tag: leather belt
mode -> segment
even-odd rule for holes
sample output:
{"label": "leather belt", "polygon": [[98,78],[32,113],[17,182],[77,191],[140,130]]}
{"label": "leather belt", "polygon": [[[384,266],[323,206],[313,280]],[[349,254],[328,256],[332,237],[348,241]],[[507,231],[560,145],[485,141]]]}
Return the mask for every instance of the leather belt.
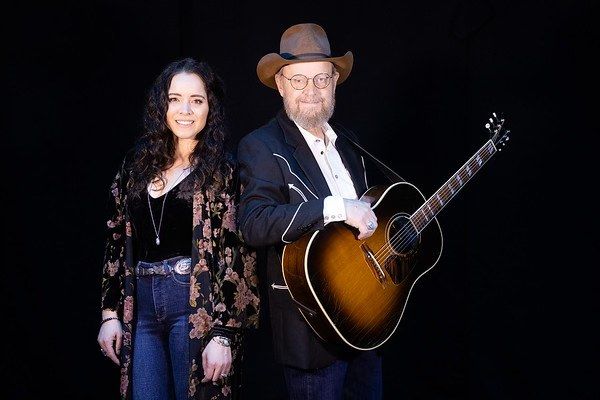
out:
{"label": "leather belt", "polygon": [[135,274],[138,276],[167,275],[173,272],[179,274],[189,274],[191,270],[191,258],[187,257],[177,257],[157,262],[151,263],[140,261],[135,268]]}

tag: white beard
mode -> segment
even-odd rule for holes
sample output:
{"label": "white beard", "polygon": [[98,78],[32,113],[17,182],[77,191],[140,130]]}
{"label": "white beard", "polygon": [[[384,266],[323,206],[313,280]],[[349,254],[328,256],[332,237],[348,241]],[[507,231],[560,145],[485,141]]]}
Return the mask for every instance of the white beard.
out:
{"label": "white beard", "polygon": [[295,122],[303,128],[310,131],[318,128],[322,128],[325,124],[333,115],[335,104],[335,96],[332,96],[330,103],[321,101],[321,107],[315,107],[315,110],[307,111],[301,111],[298,103],[293,103],[284,97],[284,106],[286,113],[291,120]]}

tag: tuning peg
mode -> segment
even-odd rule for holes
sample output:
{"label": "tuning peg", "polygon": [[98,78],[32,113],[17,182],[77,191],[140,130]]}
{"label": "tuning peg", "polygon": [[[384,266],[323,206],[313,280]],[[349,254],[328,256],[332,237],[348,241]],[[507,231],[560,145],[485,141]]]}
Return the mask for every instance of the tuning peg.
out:
{"label": "tuning peg", "polygon": [[495,112],[491,114],[494,116],[492,117],[497,118],[497,116]]}

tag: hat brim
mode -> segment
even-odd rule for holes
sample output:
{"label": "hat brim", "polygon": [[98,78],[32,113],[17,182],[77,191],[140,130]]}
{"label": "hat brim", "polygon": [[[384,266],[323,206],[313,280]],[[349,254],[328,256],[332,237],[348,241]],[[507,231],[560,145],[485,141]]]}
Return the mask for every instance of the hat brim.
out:
{"label": "hat brim", "polygon": [[338,85],[344,82],[350,74],[353,64],[353,55],[351,51],[347,51],[343,56],[337,57],[312,58],[294,59],[286,59],[275,53],[269,53],[261,58],[257,65],[257,74],[260,81],[265,85],[271,88],[276,89],[275,75],[283,66],[293,64],[305,62],[330,62],[334,64],[339,74],[339,77],[337,83]]}

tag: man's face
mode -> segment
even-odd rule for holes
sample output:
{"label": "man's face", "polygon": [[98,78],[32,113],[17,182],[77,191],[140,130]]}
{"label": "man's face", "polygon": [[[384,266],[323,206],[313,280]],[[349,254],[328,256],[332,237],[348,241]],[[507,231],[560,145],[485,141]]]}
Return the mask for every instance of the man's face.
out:
{"label": "man's face", "polygon": [[[283,99],[285,109],[289,118],[297,123],[305,129],[309,130],[320,128],[330,119],[333,114],[335,102],[335,89],[339,75],[334,69],[332,63],[328,62],[307,62],[288,65],[282,68],[275,78],[279,92]],[[302,90],[295,89],[287,78],[291,78],[296,75],[303,75],[309,78],[308,83]],[[329,84],[324,88],[320,89],[316,87],[312,78],[323,73],[331,76]],[[321,78],[318,84],[323,82],[325,81]]]}

